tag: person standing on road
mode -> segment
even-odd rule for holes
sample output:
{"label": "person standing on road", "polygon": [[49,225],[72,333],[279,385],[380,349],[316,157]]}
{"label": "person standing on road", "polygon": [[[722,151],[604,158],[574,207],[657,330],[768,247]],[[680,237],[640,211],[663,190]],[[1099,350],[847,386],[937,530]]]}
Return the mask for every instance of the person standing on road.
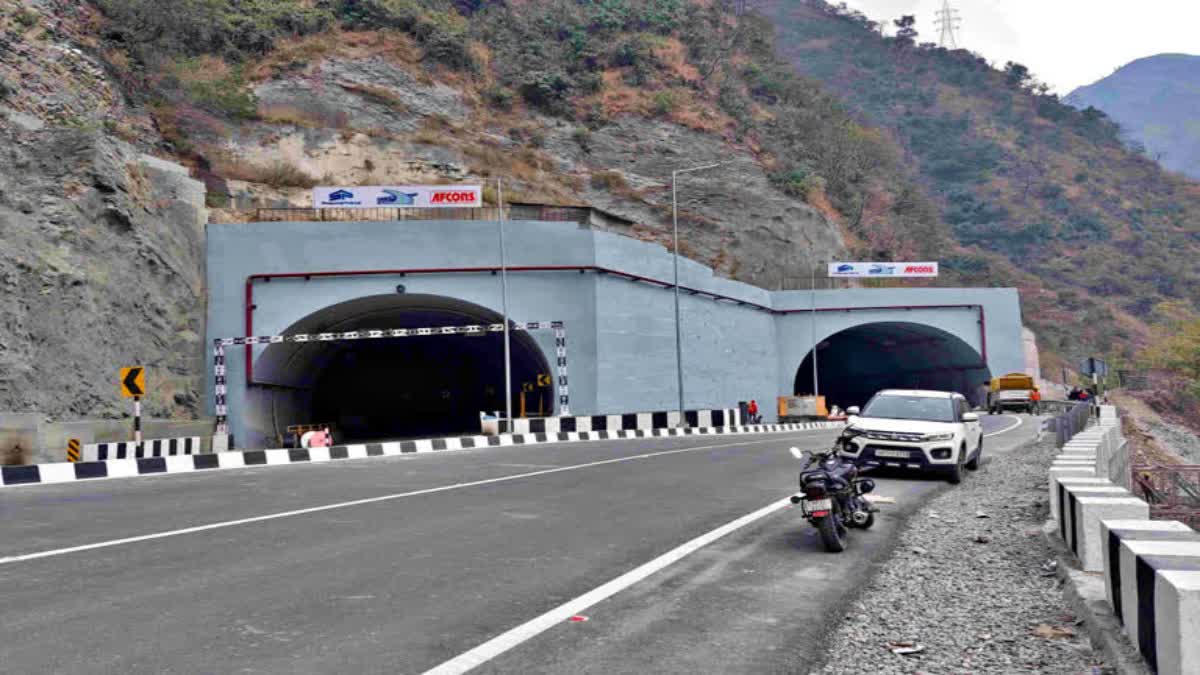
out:
{"label": "person standing on road", "polygon": [[750,424],[760,424],[759,411],[756,401],[752,399],[749,403],[747,409],[750,419]]}
{"label": "person standing on road", "polygon": [[1033,415],[1040,415],[1040,407],[1041,397],[1040,390],[1036,387],[1034,387],[1030,394],[1031,402],[1031,410]]}
{"label": "person standing on road", "polygon": [[988,408],[988,400],[990,388],[988,381],[983,381],[976,389],[976,407],[980,409],[984,409]]}

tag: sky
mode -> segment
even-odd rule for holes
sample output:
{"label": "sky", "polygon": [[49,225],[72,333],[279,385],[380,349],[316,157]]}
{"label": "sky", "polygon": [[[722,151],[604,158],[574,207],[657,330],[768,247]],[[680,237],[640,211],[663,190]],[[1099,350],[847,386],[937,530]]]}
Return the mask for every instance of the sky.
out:
{"label": "sky", "polygon": [[[1027,65],[1038,79],[1049,84],[1054,92],[1064,96],[1079,86],[1091,84],[1132,60],[1160,53],[1200,54],[1200,0],[949,0],[962,19],[958,44],[1001,66],[1010,60]],[[844,0],[848,6],[861,11],[873,20],[889,24],[888,36],[896,32],[890,21],[905,14],[916,14],[920,42],[937,42],[941,31],[933,22],[944,0]],[[843,0],[831,0],[832,5]]]}

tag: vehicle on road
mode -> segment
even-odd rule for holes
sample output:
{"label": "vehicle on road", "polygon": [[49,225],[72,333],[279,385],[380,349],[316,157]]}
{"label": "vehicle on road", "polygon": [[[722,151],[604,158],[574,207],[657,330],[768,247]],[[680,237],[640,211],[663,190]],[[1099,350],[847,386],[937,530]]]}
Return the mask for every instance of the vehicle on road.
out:
{"label": "vehicle on road", "polygon": [[1032,377],[1023,373],[1012,373],[991,379],[988,397],[988,411],[992,414],[999,414],[1005,410],[1019,410],[1033,415],[1036,405],[1033,394],[1036,386]]}
{"label": "vehicle on road", "polygon": [[876,393],[861,411],[855,407],[847,409],[850,416],[841,439],[841,455],[856,461],[861,466],[873,466],[934,472],[944,475],[952,484],[960,483],[967,470],[977,470],[982,457],[984,433],[978,414],[972,412],[969,403],[963,395],[953,392],[918,390],[884,390]]}
{"label": "vehicle on road", "polygon": [[799,484],[801,491],[791,497],[792,503],[800,505],[804,516],[818,531],[826,550],[830,552],[842,552],[846,548],[848,529],[852,527],[867,529],[873,525],[877,508],[862,496],[874,490],[874,481],[860,477],[860,468],[853,462],[838,455],[839,444],[825,452],[807,452],[795,447],[790,448],[791,454],[801,461]]}

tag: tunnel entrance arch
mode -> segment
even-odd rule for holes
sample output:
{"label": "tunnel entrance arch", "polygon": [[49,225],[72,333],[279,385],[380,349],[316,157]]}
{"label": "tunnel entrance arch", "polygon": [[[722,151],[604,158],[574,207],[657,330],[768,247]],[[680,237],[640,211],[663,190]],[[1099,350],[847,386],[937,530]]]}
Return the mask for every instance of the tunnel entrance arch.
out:
{"label": "tunnel entrance arch", "polygon": [[[287,427],[296,424],[330,423],[336,426],[339,443],[479,432],[479,412],[505,409],[502,317],[491,309],[450,297],[425,294],[370,295],[324,308],[293,323],[282,335],[221,340],[222,345],[269,344],[254,362],[254,381],[248,384],[248,403],[244,418],[251,433],[272,439],[284,436]],[[556,401],[567,410],[565,331],[562,322],[510,323],[513,400],[519,401],[524,383],[536,383],[525,392],[527,409],[554,414]],[[554,331],[555,368],[551,367],[531,331]],[[218,353],[218,418],[223,417],[224,353]],[[537,385],[548,380],[558,387]]]}
{"label": "tunnel entrance arch", "polygon": [[[960,392],[977,405],[979,385],[990,380],[991,372],[980,353],[960,338],[944,330],[924,324],[907,322],[872,322],[848,328],[827,337],[817,343],[817,383],[820,394],[826,397],[827,404],[840,407],[861,406],[876,392],[882,389],[927,389]],[[793,390],[796,395],[811,395],[813,391],[813,354],[810,350],[796,371]]]}

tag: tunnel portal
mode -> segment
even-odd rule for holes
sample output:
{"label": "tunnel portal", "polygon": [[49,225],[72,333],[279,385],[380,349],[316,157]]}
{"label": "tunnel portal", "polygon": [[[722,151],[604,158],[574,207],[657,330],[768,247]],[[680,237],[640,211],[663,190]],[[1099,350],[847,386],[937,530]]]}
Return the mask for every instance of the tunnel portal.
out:
{"label": "tunnel portal", "polygon": [[[817,383],[820,394],[826,397],[827,405],[836,405],[843,409],[852,406],[863,406],[876,391],[890,388],[953,391],[964,394],[973,404],[977,404],[978,386],[991,378],[988,367],[976,350],[956,336],[928,325],[902,322],[876,322],[849,328],[826,338],[817,345]],[[795,374],[794,389],[795,395],[811,395],[813,391],[813,352],[809,351]]]}
{"label": "tunnel portal", "polygon": [[[285,440],[287,427],[296,424],[333,423],[337,442],[359,442],[480,432],[479,412],[505,409],[503,332],[490,332],[481,334],[424,336],[321,342],[271,344],[256,361],[254,387],[264,392],[250,413],[255,426]],[[340,303],[307,316],[289,327],[286,334],[473,325],[502,323],[502,316],[484,307],[444,296],[417,294],[375,295]],[[537,382],[537,375],[551,373],[541,349],[527,332],[510,331],[514,413],[520,402],[523,384]],[[553,393],[548,387],[525,387],[526,411],[553,413]]]}

